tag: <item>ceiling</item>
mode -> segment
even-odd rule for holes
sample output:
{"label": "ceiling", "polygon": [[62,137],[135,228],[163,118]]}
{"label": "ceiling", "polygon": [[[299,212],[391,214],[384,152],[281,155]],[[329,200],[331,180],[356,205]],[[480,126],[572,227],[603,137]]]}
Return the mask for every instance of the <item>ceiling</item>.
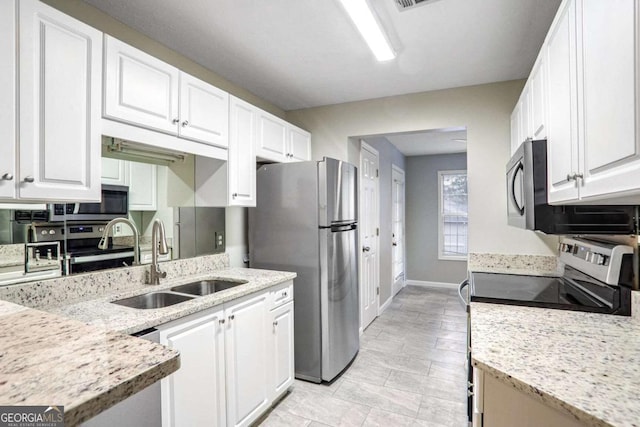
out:
{"label": "ceiling", "polygon": [[467,149],[467,132],[465,128],[450,128],[448,129],[436,129],[417,132],[409,132],[392,134],[380,135],[397,148],[400,152],[406,156],[433,155],[455,153],[464,153]]}
{"label": "ceiling", "polygon": [[113,17],[283,109],[289,110],[411,93],[523,78],[527,77],[560,2],[556,0],[437,0],[400,12],[392,0],[370,0],[398,55],[394,60],[378,63],[337,0],[187,0],[84,0]]}

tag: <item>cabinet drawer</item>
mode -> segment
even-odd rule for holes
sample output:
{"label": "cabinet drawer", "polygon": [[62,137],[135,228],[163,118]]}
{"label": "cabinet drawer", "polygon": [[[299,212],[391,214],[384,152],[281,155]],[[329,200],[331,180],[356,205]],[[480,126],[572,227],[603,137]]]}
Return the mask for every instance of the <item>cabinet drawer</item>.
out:
{"label": "cabinet drawer", "polygon": [[293,283],[288,281],[285,285],[281,285],[270,291],[271,303],[271,309],[277,308],[284,304],[293,300]]}

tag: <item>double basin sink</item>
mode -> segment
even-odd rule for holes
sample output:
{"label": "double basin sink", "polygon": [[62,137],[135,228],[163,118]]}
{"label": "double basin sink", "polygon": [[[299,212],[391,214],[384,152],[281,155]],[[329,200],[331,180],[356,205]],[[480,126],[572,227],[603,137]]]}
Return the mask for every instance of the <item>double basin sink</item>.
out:
{"label": "double basin sink", "polygon": [[119,300],[114,301],[111,303],[138,309],[154,309],[167,307],[199,297],[208,295],[225,290],[247,283],[246,281],[229,281],[223,280],[211,279],[209,280],[202,280],[173,287],[168,291],[163,291],[153,292]]}

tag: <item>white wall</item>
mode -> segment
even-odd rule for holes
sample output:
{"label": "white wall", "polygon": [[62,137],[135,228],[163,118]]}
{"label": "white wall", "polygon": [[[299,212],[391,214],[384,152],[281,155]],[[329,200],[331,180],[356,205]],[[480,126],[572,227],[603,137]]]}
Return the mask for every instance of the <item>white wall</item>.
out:
{"label": "white wall", "polygon": [[469,247],[471,252],[534,254],[551,255],[554,251],[557,238],[542,235],[508,226],[506,216],[505,165],[509,158],[510,130],[510,115],[525,82],[520,80],[377,99],[287,112],[286,119],[312,132],[312,154],[314,159],[329,156],[358,164],[352,144],[348,144],[349,137],[462,126],[467,127],[468,143],[469,217]]}

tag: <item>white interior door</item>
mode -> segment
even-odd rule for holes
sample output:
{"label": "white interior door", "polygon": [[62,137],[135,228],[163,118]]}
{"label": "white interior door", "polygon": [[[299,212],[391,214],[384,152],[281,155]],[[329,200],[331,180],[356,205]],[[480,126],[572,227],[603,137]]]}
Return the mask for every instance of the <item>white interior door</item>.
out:
{"label": "white interior door", "polygon": [[361,140],[360,169],[360,251],[361,256],[360,283],[361,313],[361,329],[364,330],[377,316],[379,304],[379,258],[378,245],[379,223],[378,202],[379,198],[378,177],[379,160],[377,151]]}
{"label": "white interior door", "polygon": [[392,272],[393,294],[394,295],[401,290],[405,283],[405,192],[405,175],[403,170],[393,165],[392,168],[392,246]]}

